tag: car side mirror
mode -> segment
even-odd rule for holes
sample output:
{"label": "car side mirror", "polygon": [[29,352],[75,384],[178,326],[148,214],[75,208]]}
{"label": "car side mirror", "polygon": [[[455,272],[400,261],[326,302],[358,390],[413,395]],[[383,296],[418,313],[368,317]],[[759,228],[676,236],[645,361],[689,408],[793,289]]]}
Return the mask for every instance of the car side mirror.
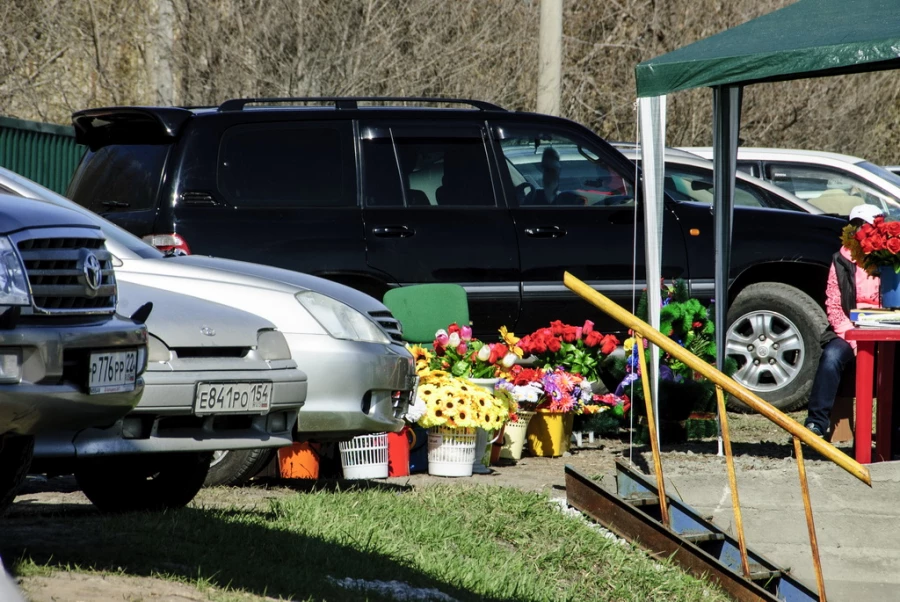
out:
{"label": "car side mirror", "polygon": [[147,302],[136,310],[131,316],[131,320],[137,324],[145,324],[153,308],[153,302]]}

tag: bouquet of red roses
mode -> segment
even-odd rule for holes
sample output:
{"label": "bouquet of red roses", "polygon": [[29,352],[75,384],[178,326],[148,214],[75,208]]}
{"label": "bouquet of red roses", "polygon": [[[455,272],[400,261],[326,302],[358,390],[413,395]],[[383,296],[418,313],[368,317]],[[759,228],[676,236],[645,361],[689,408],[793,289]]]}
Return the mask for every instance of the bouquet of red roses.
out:
{"label": "bouquet of red roses", "polygon": [[589,320],[579,327],[568,325],[558,320],[552,322],[549,327],[543,328],[521,338],[516,344],[526,356],[531,355],[537,357],[538,365],[548,370],[560,367],[573,374],[577,374],[589,381],[599,381],[600,360],[614,351],[620,342],[614,335],[605,335],[594,329],[594,323]]}
{"label": "bouquet of red roses", "polygon": [[841,240],[849,250],[854,261],[872,275],[878,274],[880,268],[889,267],[896,272],[900,272],[900,221],[885,221],[884,217],[875,217],[873,224],[865,223],[857,229],[853,226],[846,226]]}

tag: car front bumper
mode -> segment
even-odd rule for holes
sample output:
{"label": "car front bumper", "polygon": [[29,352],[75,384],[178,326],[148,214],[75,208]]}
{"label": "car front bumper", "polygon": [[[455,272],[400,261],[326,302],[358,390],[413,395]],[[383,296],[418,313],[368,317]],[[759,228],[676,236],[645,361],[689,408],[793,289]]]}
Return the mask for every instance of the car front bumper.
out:
{"label": "car front bumper", "polygon": [[334,440],[347,439],[360,434],[380,432],[398,432],[404,425],[403,419],[416,378],[412,357],[403,346],[342,340],[325,335],[285,334],[293,358],[309,376],[309,385],[306,402],[299,412],[297,430],[299,440]]}
{"label": "car front bumper", "polygon": [[[293,368],[262,370],[182,371],[148,370],[145,374],[146,387],[143,398],[134,410],[110,427],[50,432],[36,438],[35,459],[42,459],[167,452],[192,452],[290,446],[298,411],[306,397],[307,383],[305,373]],[[273,382],[272,404],[266,414],[219,414],[196,416],[193,411],[197,382],[260,382]],[[294,366],[292,361],[285,366]]]}
{"label": "car front bumper", "polygon": [[18,349],[22,355],[21,381],[16,384],[0,384],[0,432],[21,435],[30,435],[59,428],[74,429],[112,424],[136,406],[144,389],[143,378],[137,377],[134,390],[127,392],[90,395],[87,388],[88,374],[87,367],[89,353],[97,351],[121,351],[139,349],[139,362],[145,357],[146,327],[118,317],[113,317],[106,322],[79,326],[51,325],[33,325],[24,321],[11,330],[0,331],[0,350]]}

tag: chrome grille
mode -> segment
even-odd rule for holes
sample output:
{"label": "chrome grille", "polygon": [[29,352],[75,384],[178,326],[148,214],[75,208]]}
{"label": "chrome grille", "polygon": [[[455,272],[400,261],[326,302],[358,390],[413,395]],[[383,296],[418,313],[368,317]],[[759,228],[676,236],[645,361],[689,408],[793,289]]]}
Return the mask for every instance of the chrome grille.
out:
{"label": "chrome grille", "polygon": [[402,331],[402,327],[399,321],[394,318],[390,311],[385,310],[383,311],[372,311],[368,312],[370,317],[374,319],[390,338],[394,341],[399,343],[403,343]]}
{"label": "chrome grille", "polygon": [[[111,254],[105,249],[103,239],[84,237],[50,237],[19,240],[17,244],[31,288],[35,310],[52,314],[113,313],[116,306],[116,287]],[[85,266],[92,263],[91,256],[95,257],[99,265],[99,281],[93,283],[90,279],[95,276]]]}

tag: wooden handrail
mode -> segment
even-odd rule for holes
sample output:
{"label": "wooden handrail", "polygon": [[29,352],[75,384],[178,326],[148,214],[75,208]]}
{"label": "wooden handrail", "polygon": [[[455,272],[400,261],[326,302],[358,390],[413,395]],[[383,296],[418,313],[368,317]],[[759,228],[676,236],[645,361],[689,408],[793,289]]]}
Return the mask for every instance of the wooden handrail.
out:
{"label": "wooden handrail", "polygon": [[804,427],[747,389],[706,362],[697,357],[614,302],[566,271],[564,278],[564,284],[575,293],[633,331],[638,332],[653,343],[738,399],[798,439],[866,484],[871,486],[871,479],[868,469]]}

